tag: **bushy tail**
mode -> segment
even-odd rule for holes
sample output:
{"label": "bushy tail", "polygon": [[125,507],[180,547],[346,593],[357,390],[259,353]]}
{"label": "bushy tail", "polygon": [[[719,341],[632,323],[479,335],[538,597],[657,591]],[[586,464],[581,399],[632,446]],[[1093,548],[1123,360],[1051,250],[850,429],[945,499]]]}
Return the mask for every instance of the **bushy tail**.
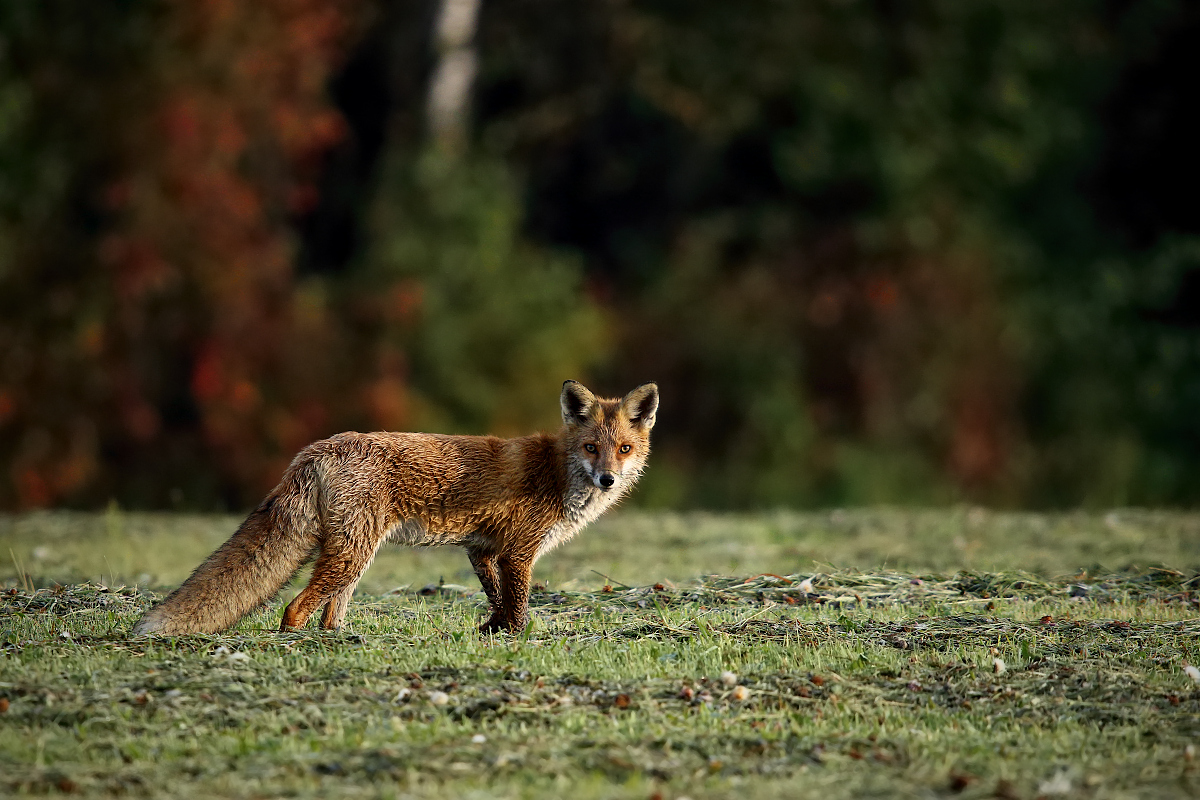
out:
{"label": "bushy tail", "polygon": [[133,635],[157,634],[170,635],[221,632],[274,596],[313,555],[320,543],[319,497],[321,489],[313,462],[297,458],[279,484],[256,510],[249,515],[232,537],[204,561],[181,586],[146,614],[133,628]]}

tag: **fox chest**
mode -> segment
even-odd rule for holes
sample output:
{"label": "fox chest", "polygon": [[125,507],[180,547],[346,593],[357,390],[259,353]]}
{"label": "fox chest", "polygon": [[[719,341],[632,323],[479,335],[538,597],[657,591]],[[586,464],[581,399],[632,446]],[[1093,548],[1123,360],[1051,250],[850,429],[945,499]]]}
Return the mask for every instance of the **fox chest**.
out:
{"label": "fox chest", "polygon": [[568,541],[615,502],[617,498],[616,493],[606,494],[595,491],[584,491],[567,497],[564,506],[564,516],[547,530],[536,552],[539,557],[546,552]]}

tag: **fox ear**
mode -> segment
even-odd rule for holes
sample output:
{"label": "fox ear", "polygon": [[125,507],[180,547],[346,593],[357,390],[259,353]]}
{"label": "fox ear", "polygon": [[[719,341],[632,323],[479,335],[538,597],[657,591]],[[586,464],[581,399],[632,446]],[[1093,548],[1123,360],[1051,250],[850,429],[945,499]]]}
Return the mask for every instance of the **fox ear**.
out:
{"label": "fox ear", "polygon": [[579,382],[572,380],[568,380],[564,382],[560,398],[560,406],[564,425],[573,425],[583,423],[589,416],[597,401],[595,395]]}
{"label": "fox ear", "polygon": [[659,394],[657,385],[653,383],[645,383],[629,392],[622,401],[621,406],[623,411],[631,423],[645,427],[647,431],[654,427],[656,419],[656,414],[659,403]]}

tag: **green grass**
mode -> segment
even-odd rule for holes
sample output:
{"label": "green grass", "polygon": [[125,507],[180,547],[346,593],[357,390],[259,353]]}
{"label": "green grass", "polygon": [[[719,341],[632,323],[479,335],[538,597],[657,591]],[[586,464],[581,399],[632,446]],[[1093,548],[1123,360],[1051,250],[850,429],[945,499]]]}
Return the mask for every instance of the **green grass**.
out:
{"label": "green grass", "polygon": [[[978,508],[943,511],[868,510],[815,513],[780,512],[742,515],[613,513],[593,524],[580,537],[543,558],[537,566],[537,578],[557,586],[596,587],[603,583],[597,571],[629,584],[647,584],[662,580],[685,581],[703,574],[793,573],[828,568],[870,570],[884,567],[908,571],[1005,570],[1018,569],[1054,575],[1097,566],[1111,570],[1164,563],[1176,568],[1200,567],[1200,514],[1122,510],[1100,515],[1070,514],[991,513]],[[0,518],[0,581],[17,579],[17,565],[45,583],[90,580],[113,584],[175,586],[238,527],[239,517],[130,513],[113,510],[103,515],[54,512]],[[384,548],[360,585],[362,592],[379,594],[407,584],[447,581],[475,585],[466,557],[459,548]]]}
{"label": "green grass", "polygon": [[451,587],[421,591],[439,578],[475,589],[460,551],[390,551],[372,568],[343,632],[276,633],[281,602],[262,609],[226,636],[130,640],[129,625],[159,594],[143,586],[175,583],[232,530],[237,520],[159,515],[36,515],[0,519],[0,540],[10,561],[0,602],[0,698],[0,794],[64,793],[161,797],[665,797],[1056,797],[1195,796],[1200,793],[1200,688],[1182,668],[1200,661],[1200,516],[1138,511],[1050,516],[955,512],[862,511],[815,514],[613,516],[539,564],[534,627],[525,636],[480,638],[473,630],[485,613],[480,594]]}

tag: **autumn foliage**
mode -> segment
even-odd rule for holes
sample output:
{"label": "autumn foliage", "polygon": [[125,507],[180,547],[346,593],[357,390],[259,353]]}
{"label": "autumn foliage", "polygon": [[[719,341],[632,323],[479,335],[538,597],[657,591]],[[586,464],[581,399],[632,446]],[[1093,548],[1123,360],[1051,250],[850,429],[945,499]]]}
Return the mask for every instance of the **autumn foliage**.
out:
{"label": "autumn foliage", "polygon": [[448,44],[434,36],[437,3],[286,0],[45,0],[0,4],[0,508],[83,507],[240,508],[256,502],[305,443],[344,429],[408,429],[508,435],[557,424],[553,399],[565,377],[612,390],[656,379],[663,391],[654,455],[634,501],[651,505],[721,507],[963,502],[1037,506],[1196,503],[1200,465],[1200,225],[1188,211],[1200,173],[1191,96],[1200,13],[1185,4],[1114,4],[1094,0],[873,3],[697,0],[675,3],[484,1],[453,52],[471,75],[454,148],[429,145],[428,96]]}
{"label": "autumn foliage", "polygon": [[[64,315],[13,314],[1,328],[8,359],[0,405],[6,417],[4,503],[21,507],[40,506],[144,483],[133,495],[152,504],[197,491],[195,462],[222,465],[205,492],[239,490],[229,501],[238,502],[270,486],[295,450],[335,425],[360,421],[355,394],[365,389],[345,376],[353,372],[342,338],[328,326],[323,297],[307,295],[293,274],[293,220],[313,207],[322,155],[346,134],[345,124],[327,100],[325,86],[342,58],[359,11],[356,2],[207,0],[145,9],[139,23],[153,28],[152,39],[139,42],[135,62],[107,81],[89,76],[80,62],[73,78],[103,98],[81,124],[101,129],[109,141],[98,174],[79,171],[73,191],[98,219],[98,234],[54,255],[33,251],[9,270],[41,268],[45,277],[64,272],[49,296],[64,304]],[[46,286],[11,278],[6,303],[45,304]],[[51,53],[43,68],[60,69],[75,53]],[[45,98],[47,117],[60,111],[55,98]],[[127,104],[121,115],[110,116],[109,102]]]}

